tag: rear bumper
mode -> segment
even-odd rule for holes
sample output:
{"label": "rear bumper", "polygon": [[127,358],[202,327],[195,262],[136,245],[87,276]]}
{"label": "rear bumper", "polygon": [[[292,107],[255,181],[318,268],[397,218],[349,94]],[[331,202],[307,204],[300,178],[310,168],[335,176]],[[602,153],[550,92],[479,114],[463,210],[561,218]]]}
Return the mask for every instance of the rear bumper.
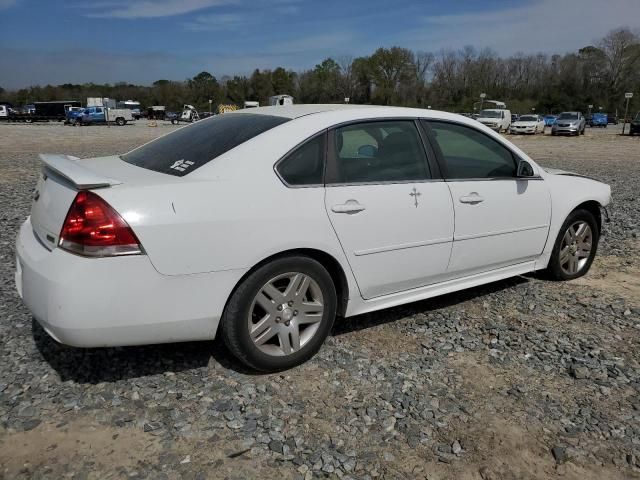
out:
{"label": "rear bumper", "polygon": [[51,251],[41,244],[34,234],[30,219],[26,219],[20,230],[16,244],[17,260],[15,278],[17,291],[35,318],[54,339],[61,343],[82,347],[122,346],[213,339],[227,298],[244,271],[234,270],[204,274],[167,276],[157,272],[146,255],[105,258],[83,258],[57,248]]}

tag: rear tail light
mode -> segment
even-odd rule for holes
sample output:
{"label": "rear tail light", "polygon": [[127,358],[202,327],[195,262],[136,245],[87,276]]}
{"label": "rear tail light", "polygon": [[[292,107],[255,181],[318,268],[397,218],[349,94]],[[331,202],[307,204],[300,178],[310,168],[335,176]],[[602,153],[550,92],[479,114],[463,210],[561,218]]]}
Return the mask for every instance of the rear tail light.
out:
{"label": "rear tail light", "polygon": [[59,247],[76,254],[91,257],[99,257],[138,254],[142,254],[142,248],[138,239],[128,224],[108,203],[99,196],[89,191],[80,191],[76,196],[67,214],[60,234]]}

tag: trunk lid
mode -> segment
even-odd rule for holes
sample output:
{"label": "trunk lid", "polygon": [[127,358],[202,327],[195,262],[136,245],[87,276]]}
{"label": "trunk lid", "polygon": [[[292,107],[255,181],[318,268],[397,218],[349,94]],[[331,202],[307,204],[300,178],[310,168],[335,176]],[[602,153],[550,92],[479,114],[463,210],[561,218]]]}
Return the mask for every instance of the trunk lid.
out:
{"label": "trunk lid", "polygon": [[40,157],[43,162],[43,168],[33,195],[31,211],[31,221],[35,235],[50,251],[58,246],[60,232],[69,209],[78,191],[110,188],[125,183],[144,183],[155,182],[159,180],[156,176],[160,177],[164,180],[169,176],[147,171],[124,162],[117,156],[106,157],[84,160],[69,155],[49,154],[41,154]]}

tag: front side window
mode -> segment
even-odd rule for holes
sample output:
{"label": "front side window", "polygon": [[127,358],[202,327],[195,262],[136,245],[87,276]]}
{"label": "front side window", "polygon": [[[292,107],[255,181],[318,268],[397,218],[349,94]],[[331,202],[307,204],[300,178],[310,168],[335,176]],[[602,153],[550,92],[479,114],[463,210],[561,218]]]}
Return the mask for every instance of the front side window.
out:
{"label": "front side window", "polygon": [[428,123],[436,144],[440,151],[443,160],[447,178],[452,179],[465,179],[472,178],[476,179],[508,177],[516,177],[516,163],[511,153],[507,148],[485,134],[467,126],[444,122],[430,121]]}
{"label": "front side window", "polygon": [[277,126],[289,121],[289,118],[261,114],[227,113],[205,119],[161,137],[122,156],[123,161],[140,167],[177,176],[184,176],[237,146]]}
{"label": "front side window", "polygon": [[289,185],[294,186],[317,185],[323,185],[325,144],[325,134],[323,133],[309,140],[289,154],[281,161],[278,164],[276,168],[282,179]]}
{"label": "front side window", "polygon": [[416,181],[430,178],[425,153],[419,134],[413,121],[400,120],[360,123],[338,128],[334,131],[332,151],[336,166],[330,181],[334,183],[363,183]]}

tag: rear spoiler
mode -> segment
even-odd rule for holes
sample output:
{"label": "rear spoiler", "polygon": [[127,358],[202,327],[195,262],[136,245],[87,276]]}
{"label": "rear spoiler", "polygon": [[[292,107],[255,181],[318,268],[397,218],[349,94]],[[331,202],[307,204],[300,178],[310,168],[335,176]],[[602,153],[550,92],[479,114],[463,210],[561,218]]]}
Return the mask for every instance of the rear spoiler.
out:
{"label": "rear spoiler", "polygon": [[89,189],[105,187],[121,184],[121,181],[100,175],[90,169],[83,166],[79,158],[73,156],[57,154],[40,154],[39,156],[47,168],[60,175],[75,184],[78,189]]}

